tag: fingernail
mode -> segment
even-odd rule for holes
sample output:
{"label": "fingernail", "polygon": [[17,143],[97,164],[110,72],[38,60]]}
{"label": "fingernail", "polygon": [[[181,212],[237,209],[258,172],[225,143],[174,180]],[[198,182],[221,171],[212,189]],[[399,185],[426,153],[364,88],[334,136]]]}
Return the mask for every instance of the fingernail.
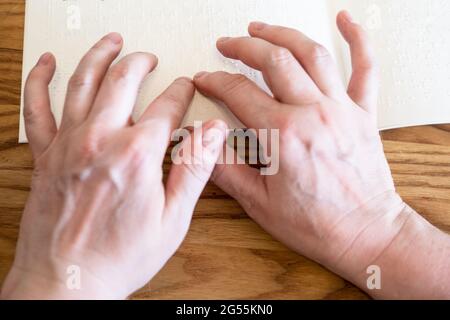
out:
{"label": "fingernail", "polygon": [[40,58],[38,62],[39,65],[46,65],[50,62],[52,55],[52,54],[48,52],[44,54],[40,57]]}
{"label": "fingernail", "polygon": [[267,25],[266,23],[260,22],[256,21],[258,22],[252,22],[250,25],[251,29],[259,31],[265,28]]}
{"label": "fingernail", "polygon": [[219,38],[217,42],[220,43],[226,42],[227,41],[231,39],[230,37],[223,37]]}
{"label": "fingernail", "polygon": [[107,35],[102,39],[106,40],[110,40],[112,43],[116,44],[120,44],[122,42],[122,38],[120,34],[118,33],[114,32]]}
{"label": "fingernail", "polygon": [[216,121],[211,127],[205,130],[203,137],[203,145],[207,148],[214,152],[221,148],[224,143],[225,136],[226,132],[226,125],[221,121]]}
{"label": "fingernail", "polygon": [[350,23],[354,23],[354,20],[351,14],[347,11],[343,11],[343,16],[346,21]]}
{"label": "fingernail", "polygon": [[203,71],[198,73],[194,76],[194,79],[198,79],[202,78],[210,73]]}

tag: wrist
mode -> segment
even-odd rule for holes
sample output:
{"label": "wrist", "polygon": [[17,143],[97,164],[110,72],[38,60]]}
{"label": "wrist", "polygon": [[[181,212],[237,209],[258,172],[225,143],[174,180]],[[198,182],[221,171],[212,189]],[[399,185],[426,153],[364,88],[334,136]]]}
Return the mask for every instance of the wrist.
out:
{"label": "wrist", "polygon": [[375,298],[392,299],[450,299],[450,236],[432,225],[407,205],[403,211],[408,217],[400,231],[373,263],[380,268],[382,280],[381,290],[365,290]]}
{"label": "wrist", "polygon": [[[387,193],[374,199],[355,214],[350,214],[354,226],[358,226],[357,236],[342,235],[341,242],[336,241],[336,247],[346,241],[345,250],[338,251],[327,265],[330,269],[355,284],[375,298],[399,299],[404,298],[437,298],[450,297],[450,273],[448,269],[450,262],[450,237],[433,226],[405,203],[397,194]],[[374,270],[378,270],[381,281],[380,288],[373,288],[369,286],[368,280],[374,274]],[[364,225],[359,223],[359,220],[370,221]]]}
{"label": "wrist", "polygon": [[403,210],[407,206],[403,201],[399,195],[393,191],[389,191],[377,196],[351,212],[347,213],[344,217],[340,219],[337,225],[331,226],[327,233],[326,243],[327,249],[321,251],[325,253],[320,260],[321,263],[333,271],[348,279],[354,273],[363,266],[368,266],[382,253],[384,249],[400,231],[404,222],[408,217]]}
{"label": "wrist", "polygon": [[41,275],[37,273],[33,273],[13,267],[10,271],[1,290],[0,298],[8,300],[93,300],[116,299],[122,299],[127,297],[121,297],[110,295],[114,291],[109,290],[96,280],[83,275],[83,282],[80,283],[80,286],[72,286],[64,279],[57,276],[53,277]]}

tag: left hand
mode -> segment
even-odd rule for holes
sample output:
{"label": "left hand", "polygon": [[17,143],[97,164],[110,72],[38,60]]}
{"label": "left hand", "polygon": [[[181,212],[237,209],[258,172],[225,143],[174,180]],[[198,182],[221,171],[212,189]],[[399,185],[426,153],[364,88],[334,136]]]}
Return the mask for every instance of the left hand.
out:
{"label": "left hand", "polygon": [[[195,205],[217,161],[225,139],[226,125],[219,121],[211,121],[184,140],[184,146],[195,146],[194,150],[203,150],[202,159],[194,153],[195,162],[173,165],[165,186],[162,180],[162,165],[172,132],[179,126],[194,94],[194,87],[190,79],[182,78],[175,81],[164,93],[151,104],[138,122],[133,123],[130,118],[141,82],[157,65],[156,56],[146,53],[135,53],[127,56],[115,65],[110,66],[121,50],[123,42],[119,34],[110,34],[98,42],[83,58],[69,83],[62,124],[58,131],[50,107],[48,87],[56,68],[55,58],[50,54],[44,55],[29,75],[24,91],[26,129],[33,155],[35,168],[33,176],[31,192],[24,211],[14,264],[6,280],[1,294],[2,298],[23,299],[124,298],[143,286],[157,273],[178,248],[187,232]],[[66,285],[71,273],[79,270],[80,287],[75,289]]]}

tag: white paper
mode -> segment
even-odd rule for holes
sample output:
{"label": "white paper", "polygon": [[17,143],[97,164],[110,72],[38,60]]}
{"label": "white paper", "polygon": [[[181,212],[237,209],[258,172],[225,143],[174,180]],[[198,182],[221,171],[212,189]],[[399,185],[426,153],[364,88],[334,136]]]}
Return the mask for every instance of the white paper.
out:
{"label": "white paper", "polygon": [[[339,35],[335,23],[335,15],[339,9],[348,9],[369,32],[381,67],[381,92],[379,106],[379,128],[385,129],[427,124],[450,123],[450,0],[332,0],[315,1],[303,0],[126,0],[27,0],[23,76],[24,80],[42,52],[51,51],[56,55],[58,63],[57,71],[50,88],[52,107],[58,123],[61,117],[67,82],[83,54],[100,38],[107,33],[114,31],[120,32],[126,41],[122,56],[133,51],[148,51],[157,54],[160,59],[159,67],[143,84],[135,114],[136,118],[155,97],[161,93],[178,76],[193,76],[196,72],[204,70],[211,71],[222,70],[246,74],[267,91],[260,74],[239,63],[223,58],[215,48],[216,39],[222,36],[235,36],[246,35],[248,23],[257,20],[293,27],[301,30],[331,50],[343,72],[343,78],[348,78],[351,72],[348,48]],[[196,120],[219,118],[226,120],[232,128],[243,126],[227,109],[197,94],[183,124],[192,124]],[[26,142],[24,126],[21,119],[20,142]]]}
{"label": "white paper", "polygon": [[[331,0],[334,7],[334,15],[340,9],[346,9],[350,11],[357,22],[361,23],[369,33],[376,50],[376,55],[381,67],[381,91],[379,105],[379,129],[388,129],[418,125],[450,123],[450,1],[446,0]],[[347,57],[347,66],[349,59],[347,46],[341,41],[342,54]]]}
{"label": "white paper", "polygon": [[[96,41],[106,34],[113,31],[121,33],[126,41],[122,55],[135,51],[148,51],[156,54],[160,58],[159,68],[144,82],[136,109],[136,116],[175,79],[181,76],[192,76],[199,71],[214,71],[223,70],[236,73],[241,72],[257,82],[261,87],[266,89],[260,73],[224,58],[219,54],[215,46],[216,40],[222,36],[246,36],[249,22],[257,20],[291,27],[299,29],[326,46],[334,53],[329,14],[326,1],[292,0],[101,0],[27,0],[26,14],[23,80],[42,53],[52,51],[57,59],[57,71],[50,90],[53,111],[59,124],[62,113],[67,82],[82,56]],[[204,120],[219,118],[226,120],[232,128],[242,126],[229,110],[197,94],[185,120],[185,124],[191,124],[196,120]],[[25,142],[27,137],[21,120],[20,141]]]}

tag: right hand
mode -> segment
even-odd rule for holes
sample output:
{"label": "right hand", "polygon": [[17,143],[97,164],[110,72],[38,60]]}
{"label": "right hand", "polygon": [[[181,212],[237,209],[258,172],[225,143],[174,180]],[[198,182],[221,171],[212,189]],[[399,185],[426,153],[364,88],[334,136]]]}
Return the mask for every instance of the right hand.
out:
{"label": "right hand", "polygon": [[251,217],[272,235],[296,251],[315,260],[345,277],[361,283],[354,275],[364,273],[366,268],[376,260],[396,236],[408,217],[409,213],[402,214],[406,205],[397,194],[376,125],[378,72],[366,35],[360,26],[352,22],[348,14],[343,13],[338,16],[338,25],[351,50],[353,66],[353,74],[348,90],[344,88],[336,66],[327,50],[296,30],[257,23],[249,25],[250,37],[220,39],[217,44],[219,51],[226,57],[239,60],[262,72],[273,96],[268,95],[246,77],[222,72],[198,74],[194,80],[197,88],[207,96],[223,101],[246,126],[255,129],[280,129],[280,172],[273,176],[262,176],[257,170],[245,165],[218,165],[213,176],[214,182],[237,200]]}

